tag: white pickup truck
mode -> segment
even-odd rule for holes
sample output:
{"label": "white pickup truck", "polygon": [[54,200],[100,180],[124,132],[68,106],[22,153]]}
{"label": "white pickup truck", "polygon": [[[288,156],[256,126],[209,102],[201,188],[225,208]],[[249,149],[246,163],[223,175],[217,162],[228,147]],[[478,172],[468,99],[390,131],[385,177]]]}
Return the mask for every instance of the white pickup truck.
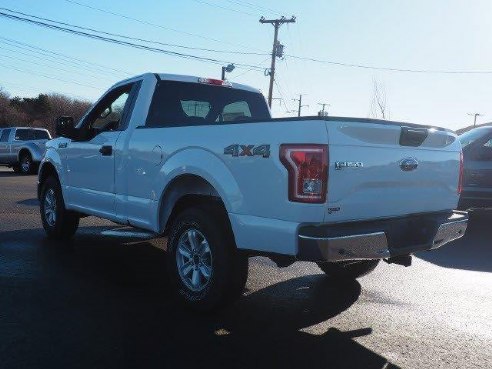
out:
{"label": "white pickup truck", "polygon": [[168,270],[179,296],[188,304],[199,309],[211,309],[240,295],[247,279],[248,256],[261,255],[270,257],[281,267],[298,260],[316,262],[325,273],[335,278],[355,278],[373,271],[380,259],[409,266],[412,252],[437,248],[464,235],[468,214],[456,211],[462,180],[461,146],[455,135],[446,129],[360,118],[314,117],[272,119],[263,95],[256,89],[226,81],[186,76],[147,73],[115,84],[97,101],[76,126],[71,117],[60,117],[57,122],[57,138],[50,141],[40,167],[38,193],[42,223],[49,237],[61,240],[75,235],[80,216],[92,215],[167,236]]}

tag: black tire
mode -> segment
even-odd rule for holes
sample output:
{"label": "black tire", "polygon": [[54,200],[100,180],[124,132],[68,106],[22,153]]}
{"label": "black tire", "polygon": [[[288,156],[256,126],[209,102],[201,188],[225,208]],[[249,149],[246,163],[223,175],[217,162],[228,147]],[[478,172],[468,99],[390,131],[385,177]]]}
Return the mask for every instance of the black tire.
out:
{"label": "black tire", "polygon": [[[180,300],[193,309],[201,311],[210,311],[218,308],[239,297],[243,291],[247,280],[248,268],[248,257],[237,250],[235,244],[229,221],[224,210],[220,205],[212,204],[206,204],[183,210],[175,219],[171,227],[168,242],[168,271],[171,282]],[[178,270],[180,261],[183,257],[178,248],[182,249],[182,243],[191,247],[192,242],[188,241],[190,232],[194,233],[202,240],[199,246],[208,245],[210,266],[209,278],[200,273],[198,278],[203,285],[197,290],[193,290],[192,281],[186,281],[188,276],[192,279],[189,273],[189,265],[194,265],[190,273],[201,272],[200,261],[188,257],[188,267],[180,270],[187,269],[188,273],[182,272],[183,277]]]}
{"label": "black tire", "polygon": [[24,174],[26,175],[35,173],[35,169],[36,167],[32,160],[32,156],[28,153],[24,153],[20,156],[19,163],[19,167],[20,173]]}
{"label": "black tire", "polygon": [[341,279],[356,279],[366,275],[373,271],[377,266],[380,260],[377,259],[373,260],[350,261],[334,262],[329,262],[317,263],[320,269],[327,275],[334,278]]}
{"label": "black tire", "polygon": [[12,168],[15,173],[20,173],[21,171],[20,165],[13,165]]}
{"label": "black tire", "polygon": [[[63,198],[60,184],[57,178],[51,176],[46,179],[42,185],[40,200],[40,211],[43,227],[49,239],[66,240],[72,237],[75,233],[78,227],[79,221],[79,217],[76,213],[66,210]],[[55,211],[55,218],[49,218],[46,210],[49,205],[46,200],[47,196],[53,196],[55,200],[55,203],[52,209]]]}

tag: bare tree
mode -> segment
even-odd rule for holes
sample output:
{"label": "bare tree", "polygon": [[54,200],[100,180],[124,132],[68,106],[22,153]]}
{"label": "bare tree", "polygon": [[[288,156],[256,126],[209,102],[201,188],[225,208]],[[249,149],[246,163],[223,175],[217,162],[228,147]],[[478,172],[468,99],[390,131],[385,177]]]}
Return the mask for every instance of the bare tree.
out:
{"label": "bare tree", "polygon": [[48,128],[52,132],[54,132],[55,121],[56,117],[63,115],[69,115],[74,117],[75,121],[78,121],[88,109],[92,103],[87,101],[73,98],[60,94],[55,93],[45,94],[40,94],[36,97],[15,97],[11,98],[5,90],[0,87],[0,127],[20,125]]}
{"label": "bare tree", "polygon": [[375,79],[373,81],[373,94],[371,104],[371,108],[370,113],[371,117],[385,119],[389,118],[389,109],[387,108],[387,104],[386,91],[384,85],[380,82]]}
{"label": "bare tree", "polygon": [[17,109],[11,104],[11,100],[10,96],[4,89],[0,87],[0,127],[5,127],[18,124],[21,124],[25,122],[27,118],[27,115]]}

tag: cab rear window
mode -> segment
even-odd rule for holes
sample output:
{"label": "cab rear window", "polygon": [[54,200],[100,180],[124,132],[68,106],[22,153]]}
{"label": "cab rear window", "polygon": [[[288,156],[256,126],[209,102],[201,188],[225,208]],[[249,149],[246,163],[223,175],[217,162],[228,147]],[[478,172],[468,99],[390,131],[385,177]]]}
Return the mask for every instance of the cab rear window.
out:
{"label": "cab rear window", "polygon": [[47,131],[41,130],[34,130],[34,136],[36,140],[45,140],[45,139],[49,140],[50,138],[50,137]]}
{"label": "cab rear window", "polygon": [[49,133],[47,131],[36,129],[17,129],[15,135],[15,140],[20,141],[42,140],[46,139],[50,139]]}
{"label": "cab rear window", "polygon": [[160,81],[154,93],[146,123],[146,127],[174,127],[194,125],[206,125],[231,124],[257,120],[270,120],[270,114],[262,94],[227,87],[202,84],[171,81]]}

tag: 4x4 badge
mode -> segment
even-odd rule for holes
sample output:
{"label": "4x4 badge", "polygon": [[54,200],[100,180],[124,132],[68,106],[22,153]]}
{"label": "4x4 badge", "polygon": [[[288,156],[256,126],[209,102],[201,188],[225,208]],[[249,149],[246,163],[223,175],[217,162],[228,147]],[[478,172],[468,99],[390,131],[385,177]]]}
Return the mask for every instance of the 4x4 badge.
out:
{"label": "4x4 badge", "polygon": [[224,150],[224,155],[232,155],[233,157],[244,156],[261,156],[267,159],[270,155],[270,145],[265,144],[256,146],[254,145],[244,145],[235,144],[227,146]]}

